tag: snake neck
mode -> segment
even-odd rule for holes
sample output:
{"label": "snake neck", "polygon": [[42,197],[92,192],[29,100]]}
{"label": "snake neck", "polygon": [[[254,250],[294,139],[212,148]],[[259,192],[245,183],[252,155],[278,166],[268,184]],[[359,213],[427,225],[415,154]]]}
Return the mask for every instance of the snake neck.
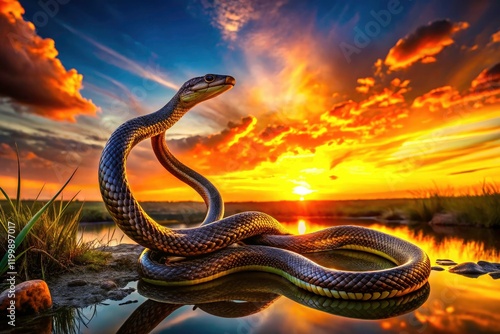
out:
{"label": "snake neck", "polygon": [[213,184],[206,178],[177,159],[170,150],[165,140],[165,133],[152,137],[151,140],[153,150],[159,162],[174,176],[195,190],[202,198],[207,208],[207,212],[204,221],[199,225],[205,225],[223,218],[224,214],[224,203],[221,194]]}
{"label": "snake neck", "polygon": [[144,240],[145,246],[156,240],[148,240],[148,235],[157,235],[160,239],[162,235],[174,233],[169,229],[162,227],[146,214],[132,193],[126,174],[126,160],[133,147],[145,139],[162,133],[175,124],[188,110],[179,107],[179,99],[176,94],[168,104],[156,112],[129,120],[120,126],[111,136],[102,153],[99,165],[99,180],[100,190],[106,207],[115,222],[128,236],[137,241],[136,239]]}

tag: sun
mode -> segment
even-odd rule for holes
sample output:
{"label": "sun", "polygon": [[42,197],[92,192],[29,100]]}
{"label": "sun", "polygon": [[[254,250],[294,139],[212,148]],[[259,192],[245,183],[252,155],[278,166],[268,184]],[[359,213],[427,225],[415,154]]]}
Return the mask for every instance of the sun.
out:
{"label": "sun", "polygon": [[302,201],[304,200],[304,196],[308,195],[314,191],[309,188],[309,187],[302,185],[301,185],[294,187],[293,192],[293,193],[301,196],[300,199]]}

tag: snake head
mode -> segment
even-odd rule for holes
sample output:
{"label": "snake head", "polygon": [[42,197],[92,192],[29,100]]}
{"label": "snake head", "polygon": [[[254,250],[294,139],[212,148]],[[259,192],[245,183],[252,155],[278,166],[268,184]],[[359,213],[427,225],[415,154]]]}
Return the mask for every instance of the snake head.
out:
{"label": "snake head", "polygon": [[179,92],[180,97],[180,101],[186,108],[190,108],[201,102],[212,98],[230,89],[235,85],[236,81],[232,76],[212,74],[206,74],[206,76],[194,78],[186,82],[181,88]]}

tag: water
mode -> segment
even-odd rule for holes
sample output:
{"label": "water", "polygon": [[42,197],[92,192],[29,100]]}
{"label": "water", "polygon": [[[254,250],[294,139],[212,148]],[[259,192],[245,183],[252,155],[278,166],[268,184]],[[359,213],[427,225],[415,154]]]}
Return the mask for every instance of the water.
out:
{"label": "water", "polygon": [[[102,305],[71,311],[75,315],[74,328],[81,333],[114,333],[121,327],[132,332],[173,333],[391,333],[500,333],[500,279],[495,280],[489,275],[471,278],[443,271],[432,271],[429,281],[431,290],[416,298],[412,304],[401,301],[392,306],[382,302],[376,305],[339,302],[305,295],[292,297],[294,288],[273,274],[242,274],[205,288],[198,291],[191,289],[182,290],[178,288],[164,293],[171,298],[178,294],[188,305],[163,304],[150,301],[136,291],[121,302],[107,301]],[[448,258],[458,262],[485,260],[500,263],[500,240],[496,237],[498,230],[441,227],[433,229],[429,227],[410,227],[403,225],[388,225],[367,221],[348,222],[386,232],[415,243],[427,252],[434,266],[437,258]],[[193,307],[200,296],[219,290],[229,293],[233,284],[242,288],[248,284],[260,293],[259,301],[227,303],[225,311],[218,311],[221,305],[203,304]],[[131,241],[111,224],[83,224],[81,233],[85,240],[99,239],[112,244]],[[283,223],[292,231],[299,233],[307,233],[330,226],[347,223],[325,219],[298,219]],[[135,320],[143,321],[136,328],[129,324]],[[138,302],[126,305],[117,305],[128,300]],[[157,325],[154,314],[161,314]],[[356,319],[370,317],[380,318],[374,320]],[[128,285],[137,288],[137,281]],[[245,300],[243,295],[234,299]],[[227,316],[249,315],[233,318]],[[278,296],[271,292],[278,291]]]}

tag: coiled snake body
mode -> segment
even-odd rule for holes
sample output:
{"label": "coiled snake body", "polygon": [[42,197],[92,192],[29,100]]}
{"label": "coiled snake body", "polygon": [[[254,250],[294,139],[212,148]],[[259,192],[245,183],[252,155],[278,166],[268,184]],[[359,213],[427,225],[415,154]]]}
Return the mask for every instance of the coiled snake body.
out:
{"label": "coiled snake body", "polygon": [[[190,285],[205,282],[234,272],[246,270],[259,270],[275,273],[284,277],[297,286],[317,294],[335,298],[372,300],[401,296],[416,290],[425,284],[430,273],[430,263],[426,254],[415,245],[387,234],[357,226],[339,226],[300,236],[292,235],[274,218],[261,212],[244,212],[221,219],[223,209],[210,206],[204,224],[197,228],[171,229],[160,225],[145,213],[133,195],[127,180],[125,162],[130,151],[140,141],[153,137],[155,152],[161,162],[171,159],[170,169],[183,168],[181,164],[170,155],[161,157],[162,134],[175,123],[191,108],[198,103],[216,96],[233,87],[236,81],[231,76],[209,75],[188,80],[165,106],[156,112],[127,121],[112,134],[103,151],[99,165],[99,181],[101,193],[106,206],[116,224],[132,239],[147,248],[164,254],[190,258],[185,260],[160,264],[153,260],[148,250],[140,258],[142,276],[148,282],[164,285]],[[323,267],[299,254],[333,249],[355,249],[377,254],[391,260],[397,266],[385,270],[362,272],[341,271]],[[219,192],[206,190],[212,186],[205,178],[193,179],[187,171],[178,173],[202,195],[207,204],[221,205],[221,198],[208,198]],[[228,247],[242,240],[246,243],[259,244],[236,247]]]}

